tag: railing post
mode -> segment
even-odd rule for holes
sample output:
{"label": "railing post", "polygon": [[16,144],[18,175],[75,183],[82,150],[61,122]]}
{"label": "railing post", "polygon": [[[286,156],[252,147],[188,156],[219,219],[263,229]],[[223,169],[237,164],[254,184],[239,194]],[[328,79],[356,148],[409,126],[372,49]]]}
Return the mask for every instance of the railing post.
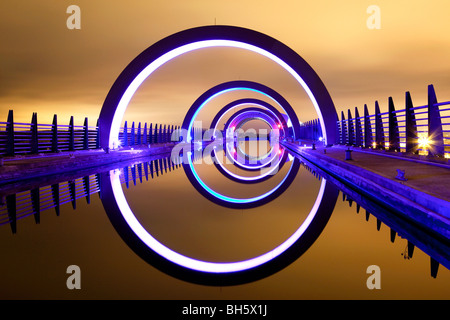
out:
{"label": "railing post", "polygon": [[442,125],[439,107],[435,104],[437,104],[437,99],[433,85],[429,85],[428,88],[428,136],[430,148],[429,149],[429,155],[444,156],[444,146]]}
{"label": "railing post", "polygon": [[148,142],[149,144],[153,144],[154,140],[153,142],[153,132],[152,123],[150,123],[149,132]]}
{"label": "railing post", "polygon": [[405,97],[405,123],[406,145],[406,153],[418,153],[416,146],[417,146],[417,128],[415,120],[415,114],[413,109],[413,105],[411,97],[410,92],[406,92]]}
{"label": "railing post", "polygon": [[100,147],[100,134],[99,121],[97,118],[96,127],[96,149],[99,149]]}
{"label": "railing post", "polygon": [[57,116],[58,115],[54,114],[52,124],[52,152],[58,152],[58,133],[57,120]]}
{"label": "railing post", "polygon": [[347,128],[345,120],[344,112],[342,110],[341,112],[341,144],[343,145],[347,144]]}
{"label": "railing post", "polygon": [[69,130],[69,151],[74,151],[74,125],[73,116],[70,117]]}
{"label": "railing post", "polygon": [[164,136],[163,135],[163,128],[162,124],[160,124],[158,136],[159,143],[162,143],[163,141]]}
{"label": "railing post", "polygon": [[166,125],[164,125],[163,134],[162,133],[163,141],[161,142],[165,143],[167,139],[167,136]]}
{"label": "railing post", "polygon": [[156,143],[156,145],[159,141],[158,128],[158,124],[155,124],[154,135],[154,143]]}
{"label": "railing post", "polygon": [[364,147],[367,148],[371,147],[372,145],[373,139],[372,128],[369,114],[367,104],[365,104],[364,107]]}
{"label": "railing post", "polygon": [[137,145],[140,145],[141,143],[141,122],[138,123],[137,134]]}
{"label": "railing post", "polygon": [[135,124],[133,120],[131,128],[131,140],[130,145],[134,145],[135,143]]}
{"label": "railing post", "polygon": [[36,112],[33,112],[32,117],[30,129],[31,133],[30,150],[31,153],[34,154],[38,153],[38,141],[37,114]]}
{"label": "railing post", "polygon": [[377,100],[375,103],[375,135],[376,141],[375,139],[377,149],[381,149],[384,148],[384,134],[383,125],[380,113],[380,110],[379,105]]}
{"label": "railing post", "polygon": [[354,143],[354,130],[353,119],[351,114],[351,110],[349,108],[348,111],[348,145],[353,145]]}
{"label": "railing post", "polygon": [[362,145],[362,132],[361,121],[358,109],[359,108],[355,107],[355,144],[357,147],[361,147]]}
{"label": "railing post", "polygon": [[85,150],[89,149],[89,132],[88,123],[88,119],[89,118],[85,117],[84,124],[84,128],[83,145],[83,149]]}
{"label": "railing post", "polygon": [[123,129],[122,140],[123,138],[123,146],[128,146],[128,134],[127,121],[125,121]]}
{"label": "railing post", "polygon": [[319,129],[319,124],[318,119],[315,119],[314,122],[314,140],[318,140],[319,138],[319,132],[318,127]]}
{"label": "railing post", "polygon": [[9,156],[14,156],[15,154],[15,150],[14,139],[15,141],[14,134],[14,127],[13,110],[9,110],[8,115],[6,129],[7,138],[6,145],[6,155]]}
{"label": "railing post", "polygon": [[398,122],[397,121],[397,116],[396,118],[394,103],[392,97],[389,97],[389,112],[388,116],[389,130],[389,150],[392,151],[400,151]]}
{"label": "railing post", "polygon": [[145,123],[144,126],[144,130],[143,135],[142,144],[148,144],[147,126],[147,123]]}

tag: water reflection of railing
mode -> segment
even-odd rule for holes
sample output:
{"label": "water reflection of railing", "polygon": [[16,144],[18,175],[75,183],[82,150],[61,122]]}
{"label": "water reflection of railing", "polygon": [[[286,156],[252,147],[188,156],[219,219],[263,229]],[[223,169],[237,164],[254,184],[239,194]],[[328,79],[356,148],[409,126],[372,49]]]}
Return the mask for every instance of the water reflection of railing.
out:
{"label": "water reflection of railing", "polygon": [[[106,213],[114,227],[127,244],[143,259],[154,267],[167,274],[183,280],[199,284],[224,286],[247,283],[258,280],[278,272],[299,258],[305,251],[309,249],[320,235],[332,214],[339,190],[324,179],[321,181],[316,201],[308,215],[299,227],[290,237],[273,249],[255,257],[237,261],[222,262],[194,259],[177,252],[155,239],[149,231],[140,224],[129,205],[122,188],[118,182],[117,172],[113,172],[101,174],[102,194],[101,199]],[[290,169],[287,169],[281,182],[274,189],[252,198],[236,198],[217,193],[199,179],[194,178],[195,174],[192,164],[196,153],[189,152],[183,159],[187,158],[188,163],[183,162],[184,172],[195,189],[207,199],[223,207],[235,209],[255,208],[265,204],[277,198],[291,183],[300,167],[300,159],[287,157],[285,152],[275,153],[284,161],[291,162]],[[216,157],[213,151],[211,157]],[[242,184],[247,185],[245,179]]]}
{"label": "water reflection of railing", "polygon": [[[40,186],[33,189],[10,194],[3,196],[0,200],[0,225],[10,224],[12,232],[16,233],[18,220],[29,216],[33,216],[36,223],[40,223],[40,215],[42,211],[53,209],[59,217],[61,205],[70,203],[73,209],[76,209],[77,200],[85,198],[88,204],[90,204],[91,196],[98,193],[101,197],[101,186],[99,177],[99,173],[96,173],[49,185]],[[172,161],[167,155],[149,161],[132,164],[121,167],[121,182],[128,188],[131,181],[135,186],[138,180],[141,183],[149,178],[153,179],[167,173],[180,167],[180,164]]]}
{"label": "water reflection of railing", "polygon": [[438,235],[433,235],[415,226],[394,213],[389,211],[373,201],[356,192],[328,175],[310,163],[301,163],[306,168],[319,179],[323,176],[330,180],[338,186],[342,194],[342,201],[347,202],[350,208],[355,202],[356,214],[360,213],[362,207],[365,211],[365,220],[369,221],[371,215],[376,218],[376,227],[379,232],[383,224],[390,228],[390,242],[394,243],[397,235],[406,240],[405,250],[401,254],[406,259],[413,258],[414,248],[417,247],[430,257],[430,274],[433,278],[437,277],[439,266],[441,264],[448,269],[450,268],[449,246],[448,239],[440,239]]}

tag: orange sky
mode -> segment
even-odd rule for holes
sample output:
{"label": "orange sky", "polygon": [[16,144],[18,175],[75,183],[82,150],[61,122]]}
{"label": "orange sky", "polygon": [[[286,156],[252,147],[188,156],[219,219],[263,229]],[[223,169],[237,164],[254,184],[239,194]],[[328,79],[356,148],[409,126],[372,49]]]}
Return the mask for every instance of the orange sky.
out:
{"label": "orange sky", "polygon": [[[410,91],[416,105],[425,103],[428,84],[434,84],[439,100],[450,100],[450,22],[447,16],[450,6],[448,0],[414,1],[357,0],[337,1],[294,1],[240,0],[140,1],[132,0],[124,2],[96,1],[23,1],[4,0],[0,4],[0,121],[6,121],[7,111],[13,108],[16,121],[30,122],[32,112],[38,112],[38,122],[50,122],[54,113],[58,114],[60,123],[68,122],[69,115],[74,115],[76,123],[81,124],[86,115],[95,122],[111,85],[129,62],[150,45],[171,34],[192,27],[215,24],[234,25],[253,29],[278,39],[299,53],[316,71],[327,87],[339,112],[348,108],[368,106],[373,111],[375,99],[383,110],[387,105],[388,96],[392,96],[398,109],[403,107],[405,91]],[[183,56],[164,67],[143,85],[130,104],[125,118],[131,121],[181,123],[188,108],[197,97],[211,87],[221,82],[240,79],[262,82],[280,92],[294,107],[302,122],[315,117],[313,110],[303,91],[283,72],[254,54],[222,49],[209,49],[203,52]],[[81,10],[81,30],[69,30],[66,26],[67,6],[77,4]],[[381,11],[381,30],[370,30],[365,23],[370,15],[365,11],[369,5],[378,5]]]}

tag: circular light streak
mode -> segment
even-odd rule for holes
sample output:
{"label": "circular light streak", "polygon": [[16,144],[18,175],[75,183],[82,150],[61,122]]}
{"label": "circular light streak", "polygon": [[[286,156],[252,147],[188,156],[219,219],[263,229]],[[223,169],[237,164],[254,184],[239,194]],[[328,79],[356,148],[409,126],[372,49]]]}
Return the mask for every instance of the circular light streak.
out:
{"label": "circular light streak", "polygon": [[[121,122],[128,105],[140,85],[155,71],[163,65],[175,58],[186,53],[196,50],[215,47],[230,47],[248,50],[268,58],[276,63],[290,74],[305,91],[313,104],[319,117],[324,139],[328,144],[335,142],[337,114],[330,96],[321,80],[315,72],[296,52],[277,40],[261,33],[248,29],[229,26],[205,26],[182,31],[159,41],[136,57],[124,70],[113,85],[106,98],[99,117],[100,135],[100,143],[102,148],[111,149],[117,144]],[[190,130],[193,124],[184,129]]]}
{"label": "circular light streak", "polygon": [[[277,116],[269,110],[250,107],[238,111],[231,116],[225,124],[224,131],[227,132],[230,126],[236,128],[238,133],[242,126],[247,122],[254,119],[259,119],[265,123],[273,130],[279,131],[276,125],[278,118],[274,119]],[[271,145],[269,150],[266,154],[258,156],[252,156],[248,155],[241,149],[239,136],[236,136],[236,142],[233,138],[233,143],[238,143],[237,148],[240,152],[235,154],[232,158],[233,163],[246,169],[252,170],[261,168],[274,159],[270,159],[268,162],[266,159],[271,156],[274,146]],[[246,158],[257,161],[256,162],[249,165],[245,165]],[[227,156],[229,156],[229,144],[226,146]],[[244,154],[244,159],[241,159],[240,154]],[[217,123],[214,128],[214,132],[216,131]],[[257,164],[261,161],[261,165]],[[270,131],[268,135],[272,134]]]}
{"label": "circular light streak", "polygon": [[[238,107],[245,105],[253,105],[264,109],[265,110],[269,111],[282,123],[285,128],[288,128],[288,124],[286,123],[285,119],[281,113],[274,107],[270,104],[262,100],[250,98],[242,99],[236,100],[228,104],[221,109],[216,115],[212,121],[210,127],[215,132],[219,123],[226,113]],[[231,130],[235,131],[235,126],[226,123],[224,127],[231,126]],[[250,107],[246,109],[251,109]],[[259,108],[254,108],[257,109]]]}
{"label": "circular light streak", "polygon": [[[241,80],[222,83],[211,88],[202,94],[191,106],[187,112],[181,127],[186,130],[187,135],[185,142],[191,142],[191,137],[190,136],[192,127],[199,112],[213,99],[225,93],[236,91],[247,91],[256,92],[263,95],[278,104],[284,111],[287,115],[291,124],[292,122],[292,133],[294,137],[299,137],[300,127],[298,119],[293,109],[286,99],[277,92],[269,87],[256,82],[250,81]],[[211,124],[211,128],[215,128],[213,132],[217,131],[217,126],[223,116],[231,109],[238,107],[240,102],[244,103],[251,99],[242,99],[230,103],[221,109],[214,118]],[[274,112],[277,118],[284,118],[281,113],[268,103],[254,102],[264,108]],[[231,129],[233,131],[237,128],[233,125]],[[260,101],[259,99],[253,99],[255,101]]]}
{"label": "circular light streak", "polygon": [[[247,183],[258,183],[263,181],[271,177],[281,169],[286,161],[288,157],[288,153],[280,149],[279,152],[275,152],[274,157],[278,156],[278,160],[275,164],[271,164],[269,168],[265,168],[260,175],[252,176],[244,176],[238,175],[234,173],[229,170],[218,160],[213,163],[219,171],[224,175],[230,179],[234,181],[242,183],[242,182]],[[216,154],[214,149],[212,158],[216,158]],[[260,168],[256,170],[261,170]]]}
{"label": "circular light streak", "polygon": [[[215,116],[211,122],[210,126],[210,130],[213,130],[213,136],[216,136],[217,128],[222,118],[229,112],[239,107],[246,105],[252,105],[257,107],[250,107],[242,109],[236,112],[231,118],[227,120],[224,126],[224,130],[226,138],[234,137],[234,133],[236,129],[236,125],[230,122],[234,116],[239,114],[248,110],[262,111],[268,115],[273,117],[283,124],[283,129],[289,128],[284,117],[275,107],[263,100],[251,98],[246,98],[233,101],[224,106]],[[238,156],[235,149],[232,151],[229,150],[231,143],[227,143],[225,151],[226,151],[226,156],[235,164],[247,170],[258,170],[273,160],[273,157],[260,165],[247,166],[236,159]],[[288,110],[290,107],[285,100],[281,99],[278,97],[285,106]],[[263,87],[263,91],[274,94],[267,87]],[[232,87],[230,83],[225,83],[221,85],[225,85],[227,88]],[[246,85],[254,86],[256,84],[246,81]],[[215,88],[212,88],[208,91],[214,93]],[[270,151],[267,155],[270,156]],[[274,100],[272,96],[269,97]],[[208,97],[204,97],[205,100]],[[272,151],[273,146],[271,146]]]}
{"label": "circular light streak", "polygon": [[[227,47],[243,49],[259,54],[275,62],[292,76],[306,92],[317,111],[325,140],[329,143],[333,143],[336,130],[336,111],[327,90],[313,69],[295,52],[277,40],[252,30],[237,27],[223,26],[210,26],[185,30],[161,40],[143,52],[130,63],[116,80],[106,98],[99,117],[100,137],[101,148],[112,149],[117,143],[121,121],[128,105],[141,84],[156,70],[176,57],[196,50],[215,47]],[[157,256],[166,267],[168,263],[200,274],[225,275],[234,276],[271,265],[274,260],[284,257],[286,252],[299,245],[300,240],[314,222],[317,214],[323,207],[326,212],[329,206],[323,206],[323,198],[326,187],[326,180],[322,179],[318,196],[309,214],[297,230],[284,242],[269,252],[247,260],[232,262],[217,263],[190,258],[167,247],[152,236],[140,223],[130,208],[124,194],[118,174],[114,170],[109,172],[109,176],[102,175],[102,181],[106,181],[105,192],[102,202],[107,212],[112,212],[110,217],[115,225],[125,223],[121,226],[125,231],[123,235],[127,241],[137,243],[137,251],[146,255]],[[296,175],[299,167],[299,160],[294,158],[286,176],[275,188],[259,196],[245,199],[228,197],[214,191],[201,180],[194,169],[192,159],[188,156],[189,162],[183,166],[189,179],[196,187],[200,186],[203,194],[207,193],[209,198],[213,197],[223,203],[238,207],[252,207],[270,201],[284,191],[290,184]],[[221,94],[235,90],[249,90],[271,96],[262,90],[262,85],[250,86],[244,81],[236,81],[228,88],[221,86],[213,94],[206,92],[207,99],[203,100],[200,104],[191,106],[182,127],[187,130],[189,142],[194,119],[207,102]],[[289,109],[287,113],[293,126],[294,137],[298,139],[299,125],[296,113]]]}
{"label": "circular light streak", "polygon": [[[189,179],[192,177],[196,180],[194,182],[191,178],[191,183],[198,185],[205,191],[209,194],[208,198],[211,199],[210,195],[211,196],[219,201],[223,205],[227,206],[230,205],[238,207],[248,207],[257,205],[257,206],[261,205],[261,201],[268,199],[273,195],[277,194],[278,190],[286,190],[281,188],[290,183],[295,175],[298,168],[296,170],[296,161],[292,161],[291,167],[285,176],[280,183],[270,190],[258,196],[249,198],[240,198],[230,197],[217,192],[207,185],[200,177],[197,173],[195,169],[193,164],[192,157],[188,154],[188,164],[182,164]],[[282,157],[280,157],[275,168],[277,168],[280,161],[281,161]],[[278,152],[274,155],[279,156]]]}
{"label": "circular light streak", "polygon": [[[312,209],[305,220],[295,232],[284,242],[272,250],[259,256],[246,260],[234,262],[228,262],[220,263],[204,261],[188,257],[177,252],[169,248],[160,242],[155,238],[143,227],[130,208],[127,201],[122,188],[119,175],[114,171],[110,171],[110,182],[115,201],[122,216],[135,235],[150,249],[171,262],[183,267],[197,271],[209,273],[230,273],[243,271],[257,267],[270,261],[280,255],[297,241],[307,229],[310,224],[313,220],[322,201],[323,196],[326,183],[323,178],[318,195]],[[204,188],[209,188],[205,184]],[[222,197],[219,193],[217,197]],[[228,198],[229,201],[234,199]]]}

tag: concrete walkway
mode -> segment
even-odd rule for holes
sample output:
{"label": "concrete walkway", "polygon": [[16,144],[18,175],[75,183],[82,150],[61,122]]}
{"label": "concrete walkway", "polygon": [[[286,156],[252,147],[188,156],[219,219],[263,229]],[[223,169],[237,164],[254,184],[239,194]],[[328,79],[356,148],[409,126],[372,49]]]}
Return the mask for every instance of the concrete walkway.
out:
{"label": "concrete walkway", "polygon": [[[378,155],[373,153],[369,153],[357,148],[351,148],[351,161],[345,160],[345,151],[349,148],[337,147],[332,147],[326,149],[326,155],[334,159],[346,162],[350,164],[370,171],[392,180],[443,200],[450,201],[450,166],[447,168],[431,163],[426,163],[423,161],[418,162],[411,159],[392,157],[388,155]],[[404,170],[407,181],[402,181],[396,178],[398,175],[397,169]],[[323,153],[324,148],[321,148],[317,151]]]}
{"label": "concrete walkway", "polygon": [[70,172],[107,165],[136,158],[145,157],[170,152],[174,144],[168,143],[166,144],[144,145],[122,148],[118,150],[114,150],[108,153],[100,149],[82,151],[54,153],[20,156],[9,158],[3,158],[3,163],[0,167],[0,186],[10,184],[15,182],[39,178],[44,176],[61,175]]}

